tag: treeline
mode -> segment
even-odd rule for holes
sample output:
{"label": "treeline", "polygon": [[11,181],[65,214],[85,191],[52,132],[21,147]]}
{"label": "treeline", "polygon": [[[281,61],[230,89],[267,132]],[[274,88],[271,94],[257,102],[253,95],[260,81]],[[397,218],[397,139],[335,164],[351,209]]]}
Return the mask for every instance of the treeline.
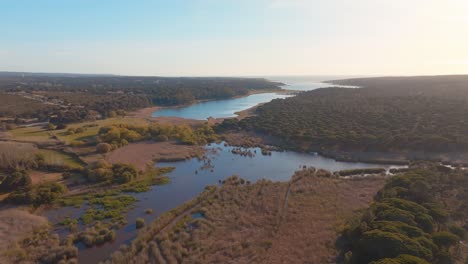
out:
{"label": "treeline", "polygon": [[[203,145],[216,140],[217,136],[213,129],[209,124],[206,123],[195,129],[193,129],[189,126],[183,125],[165,125],[161,124],[141,125],[137,125],[119,124],[100,128],[98,135],[98,141],[102,143],[97,145],[97,151],[105,153],[109,151],[126,145],[131,142],[150,140],[161,142],[173,140],[183,144],[194,145]],[[102,144],[108,144],[108,146]]]}
{"label": "treeline", "polygon": [[459,254],[460,241],[466,240],[468,213],[468,174],[461,170],[452,170],[443,166],[429,165],[391,178],[383,189],[379,191],[369,209],[363,213],[362,218],[357,221],[352,221],[343,232],[338,244],[342,250],[342,261],[349,264],[360,263],[384,264],[393,263],[412,263],[419,264],[432,263],[436,264],[449,263],[465,263],[467,257]]}
{"label": "treeline", "polygon": [[[89,118],[91,111],[97,112],[102,118],[108,116],[109,112],[121,109],[127,111],[154,105],[178,105],[192,103],[196,100],[206,100],[230,98],[236,96],[245,95],[254,90],[279,89],[279,83],[271,82],[264,79],[244,78],[175,78],[153,77],[107,76],[71,75],[25,75],[12,73],[0,75],[0,92],[4,93],[0,97],[7,96],[6,92],[11,93],[8,97],[10,107],[0,107],[0,116],[26,118],[32,117],[44,120],[51,116],[58,115],[53,122],[73,122]],[[27,99],[23,96],[31,97],[38,100]],[[26,101],[31,102],[31,107],[27,106]]]}
{"label": "treeline", "polygon": [[357,78],[331,81],[332,83],[362,87],[368,93],[378,94],[381,96],[417,96],[421,95],[445,98],[461,98],[468,99],[468,75],[449,75],[445,76],[425,76],[403,77],[390,77],[368,78]]}
{"label": "treeline", "polygon": [[[387,94],[383,88],[363,88],[357,89],[335,88],[326,88],[302,93],[295,97],[284,99],[278,99],[257,108],[256,115],[239,121],[233,120],[227,120],[217,128],[223,130],[236,129],[253,130],[282,139],[286,145],[318,151],[323,148],[328,149],[376,151],[407,150],[436,151],[455,151],[468,149],[468,100],[463,97],[438,96],[431,92],[434,88],[429,89],[427,93],[400,92],[392,91]],[[468,85],[464,89],[468,95]],[[443,85],[438,88],[445,91]]]}
{"label": "treeline", "polygon": [[[23,96],[11,94],[1,93],[0,91],[0,117],[21,118],[38,118],[42,120],[47,118],[48,114],[58,110],[58,108],[54,106],[44,104],[40,102],[35,101],[31,99],[24,98]],[[20,120],[16,120],[17,124]]]}

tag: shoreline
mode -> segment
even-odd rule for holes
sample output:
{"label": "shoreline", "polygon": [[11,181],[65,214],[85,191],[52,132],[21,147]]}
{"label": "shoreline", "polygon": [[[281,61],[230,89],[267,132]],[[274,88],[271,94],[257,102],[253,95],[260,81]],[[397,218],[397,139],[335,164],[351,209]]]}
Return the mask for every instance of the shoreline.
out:
{"label": "shoreline", "polygon": [[230,146],[245,147],[249,147],[272,148],[279,151],[293,151],[303,153],[315,153],[321,156],[342,162],[357,162],[378,164],[407,165],[412,162],[421,161],[439,162],[446,165],[468,167],[468,152],[452,152],[448,153],[444,152],[439,153],[435,152],[415,151],[375,151],[341,150],[335,150],[329,149],[322,150],[310,148],[302,149],[293,145],[289,144],[290,147],[285,147],[280,140],[274,137],[252,132],[228,132],[220,134]]}
{"label": "shoreline", "polygon": [[[208,99],[196,100],[192,103],[184,104],[173,106],[155,106],[143,108],[129,113],[129,116],[133,117],[142,118],[155,121],[162,121],[169,118],[174,120],[190,122],[190,123],[197,122],[195,123],[204,122],[207,120],[190,119],[178,117],[168,117],[152,116],[153,113],[163,109],[175,109],[187,107],[197,104],[206,102],[215,101],[229,100],[243,98],[247,97],[251,95],[260,94],[270,93],[285,94],[296,94],[302,92],[297,90],[293,90],[279,89],[280,90],[273,89],[268,90],[260,90],[250,91],[244,95],[238,95],[233,97],[220,99]],[[259,106],[266,103],[260,103],[250,108],[233,113],[240,116],[242,112],[250,110]],[[214,122],[220,122],[227,118],[209,118],[212,120],[217,120]],[[236,117],[229,117],[232,118],[238,118]]]}

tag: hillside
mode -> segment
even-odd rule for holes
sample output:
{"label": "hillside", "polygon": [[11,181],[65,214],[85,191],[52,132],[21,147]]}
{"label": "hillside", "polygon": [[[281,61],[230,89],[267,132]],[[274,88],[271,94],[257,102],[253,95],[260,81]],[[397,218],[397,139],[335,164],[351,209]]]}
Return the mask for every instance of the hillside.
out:
{"label": "hillside", "polygon": [[[279,90],[279,83],[273,82],[258,78],[202,78],[182,77],[178,78],[162,77],[98,75],[51,74],[3,73],[0,77],[0,117],[19,118],[36,118],[40,120],[46,120],[52,116],[57,116],[52,121],[56,123],[67,123],[91,119],[96,116],[110,116],[112,112],[120,110],[130,111],[154,105],[174,105],[189,104],[199,100],[207,100],[222,99],[247,95],[251,92],[256,91]],[[27,107],[24,101],[31,102],[31,107]]]}
{"label": "hillside", "polygon": [[441,77],[413,78],[381,78],[348,80],[339,82],[348,85],[362,85],[366,87],[357,89],[337,88],[326,88],[302,93],[295,97],[270,102],[257,108],[255,115],[237,122],[231,120],[224,123],[220,128],[254,131],[279,138],[286,145],[290,145],[295,148],[318,151],[323,150],[381,151],[427,151],[434,152],[457,151],[468,151],[468,76],[443,76]]}

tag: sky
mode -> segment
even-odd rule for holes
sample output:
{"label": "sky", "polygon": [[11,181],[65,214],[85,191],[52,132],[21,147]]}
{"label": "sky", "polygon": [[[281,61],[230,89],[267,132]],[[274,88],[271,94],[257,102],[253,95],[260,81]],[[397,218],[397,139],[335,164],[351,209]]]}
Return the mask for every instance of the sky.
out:
{"label": "sky", "polygon": [[0,0],[0,71],[58,72],[79,73],[104,73],[130,75],[187,76],[263,76],[286,75],[413,75],[468,74],[468,0],[169,0],[165,1],[149,0]]}

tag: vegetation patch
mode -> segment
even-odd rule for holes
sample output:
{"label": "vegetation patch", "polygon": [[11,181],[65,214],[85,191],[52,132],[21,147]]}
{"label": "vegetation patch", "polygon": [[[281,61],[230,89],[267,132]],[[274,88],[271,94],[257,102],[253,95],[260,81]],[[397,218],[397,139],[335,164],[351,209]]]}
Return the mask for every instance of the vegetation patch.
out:
{"label": "vegetation patch", "polygon": [[378,194],[369,209],[363,213],[362,218],[353,222],[343,231],[343,239],[339,241],[343,249],[342,258],[345,263],[431,263],[438,264],[464,261],[467,256],[459,255],[459,241],[464,239],[464,224],[468,218],[466,209],[468,205],[468,197],[466,193],[468,189],[468,175],[462,170],[451,170],[441,166],[431,165],[425,165],[418,169],[413,169],[401,175],[392,177]]}
{"label": "vegetation patch", "polygon": [[[121,248],[105,263],[146,263],[152,260],[170,263],[226,263],[230,262],[243,263],[331,263],[336,253],[333,244],[340,220],[357,209],[364,208],[369,204],[373,196],[384,183],[384,178],[371,178],[364,180],[342,180],[328,172],[312,169],[297,172],[290,183],[277,183],[262,179],[253,185],[235,175],[226,179],[221,187],[212,187],[195,199],[161,216],[142,230],[132,244]],[[204,217],[193,217],[193,212]]]}

